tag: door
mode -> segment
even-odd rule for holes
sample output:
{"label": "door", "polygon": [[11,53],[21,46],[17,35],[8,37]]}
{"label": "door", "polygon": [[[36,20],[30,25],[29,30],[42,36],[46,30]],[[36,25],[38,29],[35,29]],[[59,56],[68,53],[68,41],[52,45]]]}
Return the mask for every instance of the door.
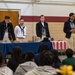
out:
{"label": "door", "polygon": [[19,15],[19,11],[0,11],[0,22],[3,21],[5,16],[10,16],[10,19],[13,25],[14,28],[18,23]]}

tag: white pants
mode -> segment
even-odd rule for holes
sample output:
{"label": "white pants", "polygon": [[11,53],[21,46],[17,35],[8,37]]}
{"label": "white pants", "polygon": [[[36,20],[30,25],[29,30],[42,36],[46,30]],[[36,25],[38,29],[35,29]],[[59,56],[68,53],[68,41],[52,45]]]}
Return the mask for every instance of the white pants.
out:
{"label": "white pants", "polygon": [[72,33],[70,39],[67,39],[66,37],[67,44],[69,49],[70,48],[74,50],[75,50],[75,34]]}

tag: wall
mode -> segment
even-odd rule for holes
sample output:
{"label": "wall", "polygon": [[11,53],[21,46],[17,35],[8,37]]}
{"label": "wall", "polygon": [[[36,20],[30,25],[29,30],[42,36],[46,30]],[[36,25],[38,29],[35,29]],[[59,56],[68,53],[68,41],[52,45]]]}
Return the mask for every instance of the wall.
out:
{"label": "wall", "polygon": [[20,10],[20,16],[22,16],[25,20],[25,24],[27,27],[27,40],[30,41],[32,40],[32,36],[36,36],[35,28],[36,24],[39,20],[39,15],[43,14],[44,15],[46,16],[46,21],[47,21],[49,25],[49,29],[52,37],[53,36],[55,39],[56,40],[65,40],[65,34],[63,32],[63,27],[64,23],[68,18],[69,13],[71,12],[75,12],[75,6],[73,5],[61,5],[57,4],[59,5],[53,5],[55,4],[51,5],[53,4],[49,5],[45,4],[47,5],[41,4],[33,4],[35,5],[31,4],[24,4],[20,3],[22,4],[16,3],[9,3],[11,4],[7,3],[0,3],[0,8],[1,10],[6,9],[7,10],[11,9],[15,9],[16,11],[16,9]]}

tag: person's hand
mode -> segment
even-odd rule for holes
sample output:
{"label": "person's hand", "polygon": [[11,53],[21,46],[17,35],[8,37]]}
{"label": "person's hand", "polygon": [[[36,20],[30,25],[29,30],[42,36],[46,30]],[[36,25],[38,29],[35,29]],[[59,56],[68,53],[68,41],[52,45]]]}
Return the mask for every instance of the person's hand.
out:
{"label": "person's hand", "polygon": [[39,37],[37,37],[37,41],[40,42],[41,40],[41,38]]}
{"label": "person's hand", "polygon": [[52,38],[48,38],[49,42],[51,39]]}
{"label": "person's hand", "polygon": [[0,40],[0,43],[2,43],[2,40]]}
{"label": "person's hand", "polygon": [[36,38],[39,40],[42,38],[38,37]]}
{"label": "person's hand", "polygon": [[12,41],[15,43],[19,43],[21,41],[17,40]]}
{"label": "person's hand", "polygon": [[70,32],[75,33],[75,29],[71,29]]}

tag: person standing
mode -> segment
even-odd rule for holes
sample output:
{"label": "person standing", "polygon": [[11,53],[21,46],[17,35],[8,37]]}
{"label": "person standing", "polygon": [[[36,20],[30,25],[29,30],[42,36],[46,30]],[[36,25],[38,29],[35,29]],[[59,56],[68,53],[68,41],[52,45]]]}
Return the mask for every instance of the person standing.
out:
{"label": "person standing", "polygon": [[24,26],[24,19],[22,18],[20,18],[19,25],[16,26],[14,31],[15,33],[15,35],[18,41],[19,40],[21,42],[26,42],[26,41],[25,37],[26,39],[27,28],[28,27]]}
{"label": "person standing", "polygon": [[39,21],[36,25],[36,33],[38,40],[43,40],[45,37],[49,39],[50,41],[50,34],[48,26],[48,23],[45,22],[45,17],[46,16],[42,15],[40,17],[40,23]]}
{"label": "person standing", "polygon": [[12,23],[10,21],[10,17],[9,16],[5,16],[5,20],[1,22],[0,23],[0,42],[11,42],[9,41],[13,39],[14,42],[16,40],[13,27]]}
{"label": "person standing", "polygon": [[65,34],[66,32],[66,37],[65,35],[68,46],[68,48],[70,48],[74,50],[75,48],[75,14],[74,13],[70,13],[69,16],[68,22],[67,20],[64,24],[64,26],[63,30]]}

